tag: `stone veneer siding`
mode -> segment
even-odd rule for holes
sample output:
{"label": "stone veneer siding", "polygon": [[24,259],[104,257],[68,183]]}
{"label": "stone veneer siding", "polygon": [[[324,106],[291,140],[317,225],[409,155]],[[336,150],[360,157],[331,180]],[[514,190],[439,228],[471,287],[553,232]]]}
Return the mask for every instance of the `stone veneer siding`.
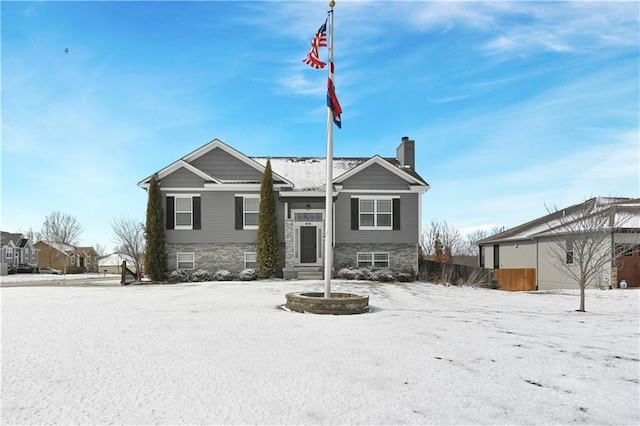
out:
{"label": "stone veneer siding", "polygon": [[339,269],[346,266],[357,267],[357,252],[389,252],[389,269],[397,272],[412,271],[417,274],[418,268],[417,244],[387,243],[351,243],[353,244],[339,243],[334,248],[334,269]]}
{"label": "stone veneer siding", "polygon": [[294,267],[294,230],[293,219],[285,219],[284,223],[285,239],[285,264],[284,262],[285,268],[290,268]]}
{"label": "stone veneer siding", "polygon": [[[213,273],[222,269],[227,270],[237,277],[240,271],[244,270],[244,256],[245,252],[256,252],[256,248],[255,244],[238,243],[172,243],[166,245],[168,256],[168,269],[171,270],[177,269],[177,253],[194,253],[195,266],[195,270],[203,269]],[[281,265],[284,254],[284,244],[280,244],[280,249]]]}

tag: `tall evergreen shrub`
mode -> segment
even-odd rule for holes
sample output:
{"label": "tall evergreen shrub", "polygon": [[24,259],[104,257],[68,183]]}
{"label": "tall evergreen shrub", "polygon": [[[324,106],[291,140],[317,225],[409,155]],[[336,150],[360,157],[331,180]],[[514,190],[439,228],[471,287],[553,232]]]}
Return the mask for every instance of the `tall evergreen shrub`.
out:
{"label": "tall evergreen shrub", "polygon": [[259,209],[258,232],[256,244],[257,248],[256,256],[258,275],[263,278],[267,278],[275,276],[279,268],[279,248],[277,232],[277,220],[275,206],[275,199],[273,189],[273,182],[272,169],[269,159],[262,177]]}
{"label": "tall evergreen shrub", "polygon": [[145,271],[152,281],[162,281],[166,279],[167,267],[167,255],[165,243],[164,226],[164,216],[162,202],[162,196],[160,191],[158,178],[155,174],[151,180],[148,192],[148,200],[146,220],[146,248],[144,265]]}

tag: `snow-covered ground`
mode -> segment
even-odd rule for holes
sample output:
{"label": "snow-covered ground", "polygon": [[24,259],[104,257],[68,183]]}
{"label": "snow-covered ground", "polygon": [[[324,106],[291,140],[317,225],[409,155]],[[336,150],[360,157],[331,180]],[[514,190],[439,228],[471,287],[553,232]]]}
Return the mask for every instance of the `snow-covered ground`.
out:
{"label": "snow-covered ground", "polygon": [[120,279],[120,275],[114,274],[100,274],[96,273],[56,275],[52,274],[39,274],[15,274],[3,276],[0,276],[0,284],[5,284],[9,285],[55,281],[62,285],[67,282],[72,283],[77,283],[108,284],[119,285]]}
{"label": "snow-covered ground", "polygon": [[2,287],[2,424],[531,424],[639,424],[640,357],[639,352],[639,290],[587,291],[586,313],[575,312],[579,302],[577,292],[513,293],[481,289],[438,286],[424,283],[388,284],[334,282],[333,290],[369,294],[373,312],[354,316],[324,316],[287,312],[281,308],[287,291],[322,291],[323,282],[259,281],[136,286],[36,287]]}

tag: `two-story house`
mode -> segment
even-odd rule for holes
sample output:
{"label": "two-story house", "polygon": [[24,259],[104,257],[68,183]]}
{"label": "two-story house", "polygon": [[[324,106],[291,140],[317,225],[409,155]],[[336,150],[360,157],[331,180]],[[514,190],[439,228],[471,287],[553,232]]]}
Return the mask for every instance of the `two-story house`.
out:
{"label": "two-story house", "polygon": [[[214,272],[222,268],[237,273],[245,268],[255,268],[260,189],[260,183],[268,159],[272,166],[282,269],[284,278],[297,278],[301,272],[321,271],[324,263],[326,158],[274,157],[250,157],[215,139],[157,172],[164,203],[166,224],[165,239],[168,255],[169,269],[204,269]],[[421,197],[430,187],[415,169],[415,142],[404,136],[395,157],[334,158],[332,191],[334,215],[333,242],[334,268],[345,266],[371,266],[388,268],[398,271],[418,271],[418,247],[421,229]],[[147,190],[152,175],[137,184]]]}
{"label": "two-story house", "polygon": [[0,234],[0,245],[1,249],[0,256],[0,263],[3,264],[2,269],[4,271],[9,267],[24,264],[35,266],[38,261],[38,251],[27,237],[20,233],[11,233],[2,231]]}

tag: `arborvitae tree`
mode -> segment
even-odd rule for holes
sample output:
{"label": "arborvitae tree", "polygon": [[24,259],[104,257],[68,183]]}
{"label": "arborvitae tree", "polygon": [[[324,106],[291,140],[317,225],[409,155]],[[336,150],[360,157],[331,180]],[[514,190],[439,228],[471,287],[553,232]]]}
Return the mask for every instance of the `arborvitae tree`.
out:
{"label": "arborvitae tree", "polygon": [[155,174],[151,179],[148,194],[148,200],[146,220],[146,249],[144,266],[146,273],[152,281],[162,281],[166,278],[167,266],[167,255],[165,243],[164,228],[164,218],[162,202],[162,195],[160,191],[158,178]]}
{"label": "arborvitae tree", "polygon": [[258,231],[256,244],[257,248],[256,256],[257,258],[257,271],[260,277],[267,278],[275,276],[279,267],[279,247],[277,231],[277,220],[275,206],[275,200],[273,192],[273,178],[270,160],[268,160],[262,177],[259,210]]}

